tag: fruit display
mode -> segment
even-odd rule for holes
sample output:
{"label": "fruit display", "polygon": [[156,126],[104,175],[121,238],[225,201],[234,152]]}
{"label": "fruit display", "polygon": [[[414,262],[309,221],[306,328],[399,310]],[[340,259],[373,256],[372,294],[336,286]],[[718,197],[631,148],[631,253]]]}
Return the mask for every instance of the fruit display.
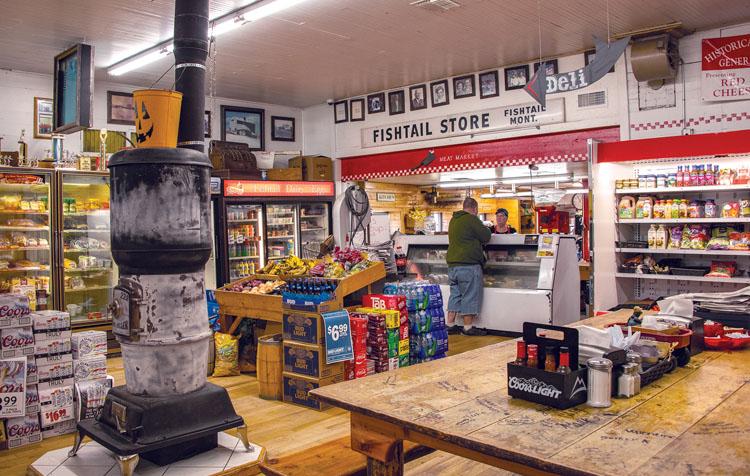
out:
{"label": "fruit display", "polygon": [[284,259],[278,260],[271,260],[260,270],[260,274],[275,275],[301,276],[307,274],[311,267],[315,264],[315,260],[304,260],[293,255]]}
{"label": "fruit display", "polygon": [[228,290],[234,292],[239,292],[253,294],[280,294],[283,288],[286,284],[286,282],[281,280],[268,281],[256,280],[250,280],[245,282],[233,284]]}
{"label": "fruit display", "polygon": [[347,248],[343,249],[336,247],[331,255],[327,255],[313,265],[310,270],[310,275],[331,278],[340,278],[354,274],[367,268],[372,264],[368,254],[359,250],[351,248]]}

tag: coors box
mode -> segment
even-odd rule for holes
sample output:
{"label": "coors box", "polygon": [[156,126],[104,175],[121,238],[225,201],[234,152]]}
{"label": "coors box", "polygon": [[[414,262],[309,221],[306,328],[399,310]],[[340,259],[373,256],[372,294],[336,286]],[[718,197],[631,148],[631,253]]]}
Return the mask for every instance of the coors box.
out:
{"label": "coors box", "polygon": [[0,360],[0,418],[19,417],[26,414],[25,408],[26,398],[26,379],[27,359],[23,357],[11,359]]}
{"label": "coors box", "polygon": [[27,327],[8,328],[0,330],[0,346],[1,358],[5,359],[8,358],[22,357],[34,354],[34,336],[31,326],[25,326]]}
{"label": "coors box", "polygon": [[39,396],[37,388],[37,385],[28,385],[26,389],[25,410],[25,414],[38,414],[40,410]]}
{"label": "coors box", "polygon": [[7,447],[11,449],[33,443],[41,442],[42,438],[38,414],[25,415],[25,416],[8,419],[6,422],[6,429]]}
{"label": "coors box", "polygon": [[5,328],[27,326],[31,325],[30,309],[28,297],[20,294],[0,294],[0,328]]}

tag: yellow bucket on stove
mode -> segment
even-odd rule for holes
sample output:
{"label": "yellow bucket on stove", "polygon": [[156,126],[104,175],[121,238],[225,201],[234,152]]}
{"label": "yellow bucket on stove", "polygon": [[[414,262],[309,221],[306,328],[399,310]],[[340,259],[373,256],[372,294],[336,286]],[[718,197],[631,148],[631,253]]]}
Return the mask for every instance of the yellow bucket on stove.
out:
{"label": "yellow bucket on stove", "polygon": [[179,126],[182,97],[182,93],[170,90],[145,89],[133,91],[135,113],[137,148],[166,147],[176,148]]}

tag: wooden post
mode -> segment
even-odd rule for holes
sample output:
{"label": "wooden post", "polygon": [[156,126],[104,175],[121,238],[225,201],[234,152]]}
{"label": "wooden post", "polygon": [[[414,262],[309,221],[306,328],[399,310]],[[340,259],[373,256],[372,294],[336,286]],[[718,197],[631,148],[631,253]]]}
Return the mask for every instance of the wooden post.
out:
{"label": "wooden post", "polygon": [[356,413],[351,413],[351,448],[367,456],[368,460],[367,468],[368,476],[403,476],[403,436],[400,428],[382,423],[375,419]]}

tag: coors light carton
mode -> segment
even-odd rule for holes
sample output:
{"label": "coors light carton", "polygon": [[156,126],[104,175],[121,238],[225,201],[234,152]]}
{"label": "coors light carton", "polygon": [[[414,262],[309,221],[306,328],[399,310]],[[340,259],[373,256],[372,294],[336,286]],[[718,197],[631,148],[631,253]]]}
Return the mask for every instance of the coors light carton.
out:
{"label": "coors light carton", "polygon": [[27,385],[32,385],[38,383],[38,370],[35,356],[27,356],[27,370],[26,381]]}
{"label": "coors light carton", "polygon": [[29,301],[28,297],[20,294],[0,294],[0,328],[5,328],[27,326],[31,324]]}
{"label": "coors light carton", "polygon": [[36,414],[31,414],[25,416],[8,419],[6,423],[6,427],[7,447],[10,449],[41,441],[42,437],[40,430],[39,416]]}
{"label": "coors light carton", "polygon": [[27,385],[26,391],[25,406],[25,414],[38,414],[40,410],[39,397],[37,387],[37,385]]}
{"label": "coors light carton", "polygon": [[26,389],[26,373],[27,361],[25,357],[10,359],[0,361],[0,403],[0,418],[20,417],[25,415]]}
{"label": "coors light carton", "polygon": [[34,354],[34,336],[31,326],[26,327],[8,328],[0,330],[0,354],[2,359],[19,357],[23,357]]}

